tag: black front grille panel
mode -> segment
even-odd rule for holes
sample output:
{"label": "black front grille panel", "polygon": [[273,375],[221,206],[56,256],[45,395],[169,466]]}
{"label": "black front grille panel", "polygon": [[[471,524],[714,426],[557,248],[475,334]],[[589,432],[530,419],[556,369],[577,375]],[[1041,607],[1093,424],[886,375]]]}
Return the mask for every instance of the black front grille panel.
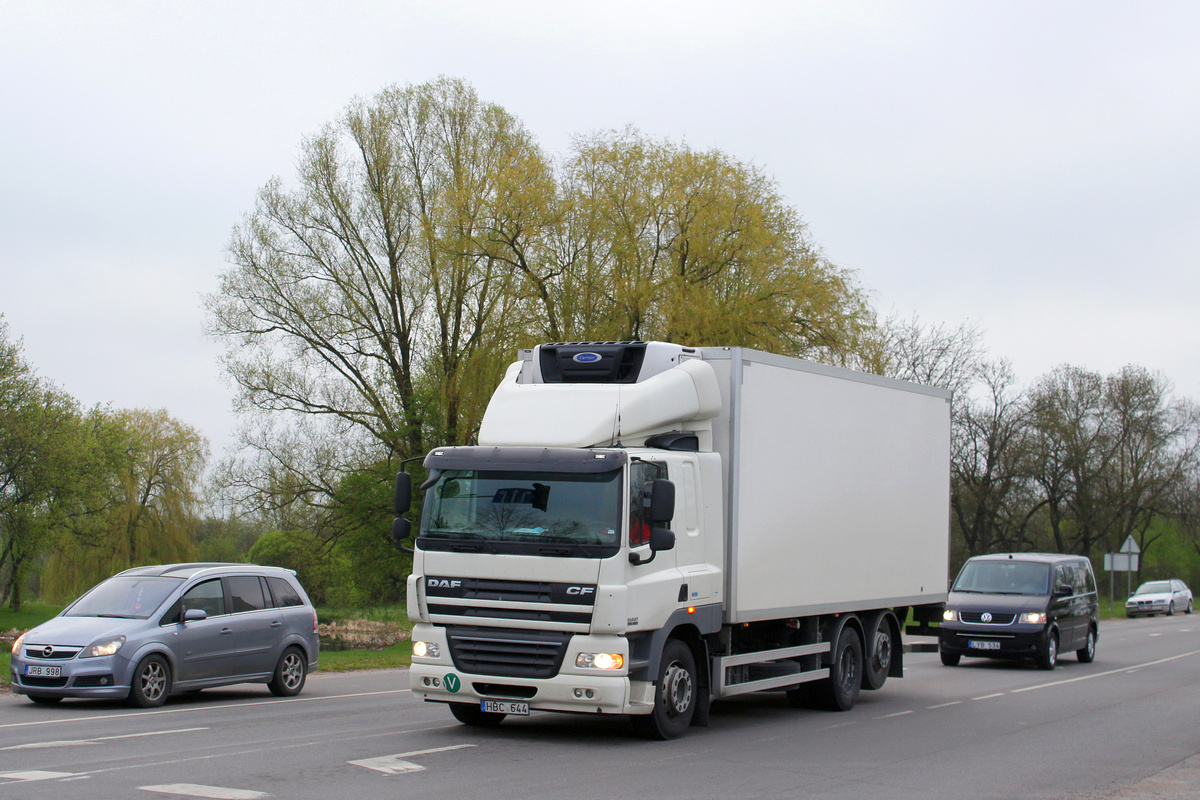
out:
{"label": "black front grille panel", "polygon": [[451,656],[457,669],[471,674],[526,678],[549,678],[557,675],[572,633],[449,626],[447,632]]}
{"label": "black front grille panel", "polygon": [[67,677],[56,677],[52,678],[46,677],[20,676],[20,683],[25,686],[32,687],[57,688],[65,687],[67,683]]}
{"label": "black front grille panel", "polygon": [[963,622],[976,624],[1008,625],[1013,623],[1015,619],[1015,614],[1009,613],[991,613],[991,618],[985,622],[982,618],[984,612],[961,612],[960,617]]}
{"label": "black front grille panel", "polygon": [[520,609],[481,607],[467,607],[430,603],[429,608],[430,614],[496,619],[502,619],[587,624],[591,623],[591,614],[550,610]]}

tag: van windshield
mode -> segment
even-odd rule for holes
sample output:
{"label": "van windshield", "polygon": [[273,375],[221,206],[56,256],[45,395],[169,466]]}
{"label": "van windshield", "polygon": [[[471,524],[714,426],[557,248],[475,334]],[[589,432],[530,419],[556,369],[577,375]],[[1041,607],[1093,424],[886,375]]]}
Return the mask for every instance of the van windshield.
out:
{"label": "van windshield", "polygon": [[69,617],[106,617],[140,619],[148,619],[182,582],[181,578],[157,576],[118,576],[109,579],[96,586],[80,598],[62,614]]}
{"label": "van windshield", "polygon": [[523,552],[530,546],[556,545],[568,555],[602,556],[591,548],[618,548],[621,534],[621,469],[599,473],[559,473],[524,471],[446,470],[438,474],[426,494],[420,532],[420,547],[440,549],[453,543],[456,549],[473,542],[472,548],[492,552]]}
{"label": "van windshield", "polygon": [[1012,560],[989,561],[967,561],[951,590],[957,592],[1027,595],[1045,595],[1049,594],[1050,564]]}

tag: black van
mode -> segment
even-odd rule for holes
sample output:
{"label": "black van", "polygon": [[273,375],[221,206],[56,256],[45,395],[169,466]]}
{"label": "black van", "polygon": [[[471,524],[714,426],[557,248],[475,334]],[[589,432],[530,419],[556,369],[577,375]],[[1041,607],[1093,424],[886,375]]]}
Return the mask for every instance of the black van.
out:
{"label": "black van", "polygon": [[1060,652],[1074,650],[1079,661],[1088,664],[1094,659],[1098,630],[1098,595],[1090,561],[1083,557],[1057,554],[1023,553],[978,556],[967,560],[950,590],[939,634],[939,650],[943,665],[957,666],[962,656],[1035,660],[1041,669],[1054,669]]}

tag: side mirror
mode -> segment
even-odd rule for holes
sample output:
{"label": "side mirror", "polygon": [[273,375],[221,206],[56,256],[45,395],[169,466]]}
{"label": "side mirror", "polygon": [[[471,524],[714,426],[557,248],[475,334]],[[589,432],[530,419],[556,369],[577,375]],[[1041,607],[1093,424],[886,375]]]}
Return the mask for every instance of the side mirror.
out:
{"label": "side mirror", "polygon": [[675,533],[668,529],[655,527],[651,529],[648,543],[652,552],[670,550],[675,547],[676,541]]}
{"label": "side mirror", "polygon": [[1060,597],[1070,596],[1074,593],[1072,588],[1065,585],[1061,585],[1056,587],[1054,592],[1055,596]]}
{"label": "side mirror", "polygon": [[411,548],[403,544],[411,536],[411,524],[409,520],[401,517],[397,517],[393,520],[392,529],[392,536],[395,546],[403,552],[410,553],[414,552]]}
{"label": "side mirror", "polygon": [[200,621],[207,619],[207,614],[205,610],[196,608],[192,608],[185,611],[183,617],[183,622]]}
{"label": "side mirror", "polygon": [[412,484],[412,477],[409,473],[403,472],[399,472],[396,477],[394,504],[395,513],[399,516],[408,512],[411,506]]}
{"label": "side mirror", "polygon": [[651,525],[668,523],[673,519],[675,511],[675,487],[672,481],[662,479],[651,481],[650,488],[650,501],[647,518]]}

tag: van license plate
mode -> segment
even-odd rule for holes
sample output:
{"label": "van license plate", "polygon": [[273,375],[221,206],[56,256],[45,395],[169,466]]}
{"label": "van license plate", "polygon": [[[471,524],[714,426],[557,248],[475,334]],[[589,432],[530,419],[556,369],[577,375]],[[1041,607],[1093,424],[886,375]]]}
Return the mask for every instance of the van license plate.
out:
{"label": "van license plate", "polygon": [[968,643],[969,648],[985,650],[1000,650],[1000,642],[996,641],[974,640],[969,640]]}
{"label": "van license plate", "polygon": [[24,675],[32,677],[61,677],[61,666],[48,666],[26,665]]}
{"label": "van license plate", "polygon": [[481,710],[488,713],[499,713],[511,715],[515,715],[528,716],[530,712],[528,702],[522,702],[500,701],[490,700],[481,700]]}

